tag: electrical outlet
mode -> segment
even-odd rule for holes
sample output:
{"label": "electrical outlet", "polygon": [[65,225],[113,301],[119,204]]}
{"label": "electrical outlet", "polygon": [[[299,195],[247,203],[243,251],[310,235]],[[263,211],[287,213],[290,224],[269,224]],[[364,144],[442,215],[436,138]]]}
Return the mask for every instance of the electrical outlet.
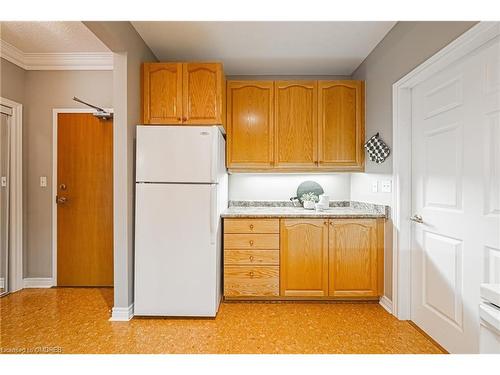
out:
{"label": "electrical outlet", "polygon": [[382,180],[381,190],[382,192],[389,193],[392,191],[392,181],[390,180],[384,180],[383,182]]}
{"label": "electrical outlet", "polygon": [[47,187],[47,177],[45,176],[41,176],[40,179],[40,187]]}
{"label": "electrical outlet", "polygon": [[378,181],[373,181],[372,184],[371,190],[373,193],[377,193],[378,191]]}

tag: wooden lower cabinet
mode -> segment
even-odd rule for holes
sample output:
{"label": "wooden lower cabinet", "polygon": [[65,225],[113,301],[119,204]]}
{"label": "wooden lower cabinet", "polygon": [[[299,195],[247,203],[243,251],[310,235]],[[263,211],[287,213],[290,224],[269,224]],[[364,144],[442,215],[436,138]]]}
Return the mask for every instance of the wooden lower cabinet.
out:
{"label": "wooden lower cabinet", "polygon": [[294,297],[323,297],[328,295],[328,220],[320,219],[282,219],[280,229],[281,248],[280,249],[281,258],[280,267],[280,295]]}
{"label": "wooden lower cabinet", "polygon": [[279,274],[280,270],[279,243],[279,219],[224,219],[224,298],[229,299],[274,298],[279,297]]}
{"label": "wooden lower cabinet", "polygon": [[228,300],[270,300],[304,299],[309,300],[336,299],[376,299],[383,294],[384,219],[308,219],[304,218],[284,219],[231,219],[224,219],[224,297]]}
{"label": "wooden lower cabinet", "polygon": [[371,219],[332,219],[330,223],[329,240],[329,295],[335,297],[375,297],[383,294],[383,221]]}

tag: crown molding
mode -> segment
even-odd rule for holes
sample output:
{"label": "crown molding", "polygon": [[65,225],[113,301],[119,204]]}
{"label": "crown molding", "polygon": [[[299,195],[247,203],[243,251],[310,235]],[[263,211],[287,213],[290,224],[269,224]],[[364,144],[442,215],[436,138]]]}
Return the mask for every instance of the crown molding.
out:
{"label": "crown molding", "polygon": [[25,70],[113,70],[113,54],[110,52],[85,52],[63,53],[25,53],[14,46],[0,39],[0,56]]}

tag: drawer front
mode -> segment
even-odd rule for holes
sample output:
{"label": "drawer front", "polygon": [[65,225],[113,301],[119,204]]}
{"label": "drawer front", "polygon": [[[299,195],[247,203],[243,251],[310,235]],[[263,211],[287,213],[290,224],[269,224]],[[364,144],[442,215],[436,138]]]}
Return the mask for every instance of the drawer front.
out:
{"label": "drawer front", "polygon": [[224,219],[224,233],[237,233],[241,234],[256,233],[279,233],[279,219]]}
{"label": "drawer front", "polygon": [[279,249],[279,234],[224,234],[224,248],[227,249]]}
{"label": "drawer front", "polygon": [[224,250],[224,263],[227,265],[279,265],[279,250]]}
{"label": "drawer front", "polygon": [[279,267],[275,266],[262,266],[258,267],[236,266],[225,266],[224,273],[224,295],[228,297],[241,297],[250,296],[254,297],[263,296],[279,296]]}

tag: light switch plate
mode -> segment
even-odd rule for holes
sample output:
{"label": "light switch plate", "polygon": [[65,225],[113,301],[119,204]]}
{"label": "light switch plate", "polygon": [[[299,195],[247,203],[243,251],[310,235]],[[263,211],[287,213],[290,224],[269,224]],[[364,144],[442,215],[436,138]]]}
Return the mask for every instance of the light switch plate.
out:
{"label": "light switch plate", "polygon": [[378,181],[373,181],[372,184],[371,191],[374,193],[378,192]]}
{"label": "light switch plate", "polygon": [[41,176],[40,179],[40,187],[47,187],[47,177],[45,176]]}
{"label": "light switch plate", "polygon": [[383,182],[382,180],[381,190],[382,192],[389,193],[392,191],[392,181],[390,180],[384,180]]}
{"label": "light switch plate", "polygon": [[7,177],[5,176],[1,176],[1,186],[3,187],[7,187]]}

